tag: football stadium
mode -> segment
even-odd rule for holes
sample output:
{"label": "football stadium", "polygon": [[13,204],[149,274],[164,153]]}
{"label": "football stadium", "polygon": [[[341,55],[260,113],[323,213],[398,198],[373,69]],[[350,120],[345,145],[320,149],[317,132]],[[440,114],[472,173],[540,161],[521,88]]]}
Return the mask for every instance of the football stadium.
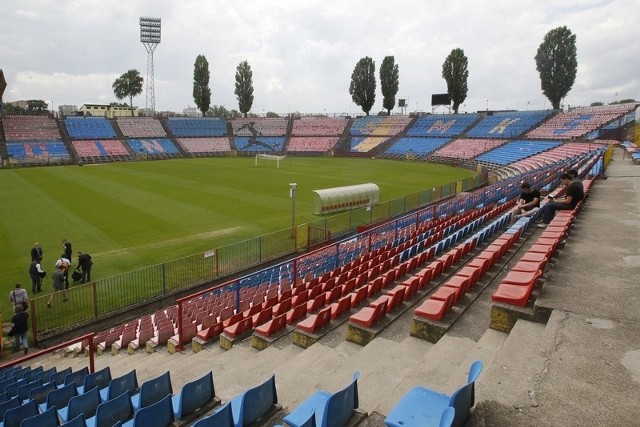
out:
{"label": "football stadium", "polygon": [[[10,298],[1,302],[3,326],[0,366],[0,422],[13,426],[476,426],[634,426],[640,418],[640,325],[638,321],[640,262],[640,102],[528,110],[507,109],[457,113],[450,110],[446,109],[412,113],[248,115],[230,118],[163,114],[105,105],[106,111],[0,111],[0,191],[2,292]],[[28,345],[18,339],[16,315],[28,313]],[[91,254],[89,267],[76,268],[81,252]],[[29,293],[28,301],[18,303],[16,282]],[[26,255],[32,246],[31,269]]]}

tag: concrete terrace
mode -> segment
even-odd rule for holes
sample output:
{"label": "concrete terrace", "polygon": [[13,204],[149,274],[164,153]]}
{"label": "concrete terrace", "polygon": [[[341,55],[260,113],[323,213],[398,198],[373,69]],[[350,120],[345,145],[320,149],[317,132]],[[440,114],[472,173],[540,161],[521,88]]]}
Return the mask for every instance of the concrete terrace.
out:
{"label": "concrete terrace", "polygon": [[[262,352],[252,348],[248,339],[225,351],[216,344],[194,354],[189,347],[184,353],[170,354],[164,348],[154,353],[103,355],[96,358],[96,370],[109,365],[114,378],[136,368],[139,384],[169,370],[175,393],[183,384],[213,370],[216,395],[225,402],[275,373],[279,402],[288,413],[317,389],[335,391],[347,384],[356,370],[360,372],[359,386],[360,409],[369,415],[361,425],[382,427],[384,418],[402,395],[415,385],[423,385],[449,394],[465,382],[469,366],[474,359],[482,359],[485,366],[476,386],[476,404],[467,426],[635,426],[640,418],[640,314],[640,170],[618,147],[603,179],[594,185],[565,246],[560,250],[535,303],[552,311],[548,323],[542,324],[519,320],[509,334],[490,329],[491,295],[498,283],[491,283],[447,334],[435,344],[409,336],[413,307],[364,347],[345,341],[345,325],[338,327],[307,349],[296,347],[288,336]],[[81,369],[89,363],[86,357],[71,358],[56,354],[31,361],[34,366]],[[531,240],[541,232],[532,226],[521,239]],[[512,261],[502,266],[506,270]]]}

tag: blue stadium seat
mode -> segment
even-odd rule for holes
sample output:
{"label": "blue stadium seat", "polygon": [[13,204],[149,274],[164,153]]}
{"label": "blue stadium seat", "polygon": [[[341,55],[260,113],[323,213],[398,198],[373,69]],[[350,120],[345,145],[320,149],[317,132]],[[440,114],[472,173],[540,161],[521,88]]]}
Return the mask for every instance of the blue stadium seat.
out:
{"label": "blue stadium seat", "polygon": [[315,412],[315,424],[319,427],[333,427],[344,426],[351,417],[354,409],[359,407],[358,397],[357,380],[360,374],[356,372],[351,383],[344,389],[335,393],[330,393],[322,390],[315,393],[308,398],[283,419],[290,427],[300,427],[304,425],[308,425],[310,414]]}
{"label": "blue stadium seat", "polygon": [[128,389],[125,392],[114,398],[100,404],[97,408],[95,416],[87,419],[86,424],[87,427],[103,427],[112,426],[118,422],[124,423],[134,417],[133,407],[131,403],[131,395]]}
{"label": "blue stadium seat", "polygon": [[153,379],[147,381],[142,384],[138,393],[132,396],[132,403],[133,407],[136,412],[142,408],[149,406],[161,400],[168,395],[173,394],[169,370],[163,374]]}
{"label": "blue stadium seat", "polygon": [[179,394],[172,397],[173,410],[176,419],[181,420],[187,416],[195,412],[206,405],[214,399],[215,395],[212,372],[210,371],[202,377],[184,385]]}
{"label": "blue stadium seat", "polygon": [[389,427],[417,427],[440,426],[442,418],[451,416],[444,414],[450,406],[455,409],[454,419],[450,425],[457,427],[464,425],[475,402],[474,384],[483,368],[482,361],[474,361],[470,368],[467,383],[450,396],[440,393],[424,387],[415,387],[405,394],[395,406],[385,420],[385,425]]}
{"label": "blue stadium seat", "polygon": [[70,399],[73,397],[77,396],[77,387],[73,384],[69,384],[50,392],[47,396],[46,402],[40,405],[40,411],[42,412],[53,406],[57,408],[62,408],[67,406]]}
{"label": "blue stadium seat", "polygon": [[81,414],[82,414],[87,418],[93,417],[95,414],[98,406],[102,403],[99,390],[96,386],[94,388],[82,394],[72,397],[69,401],[67,406],[59,409],[58,412],[60,418],[63,422],[67,422]]}
{"label": "blue stadium seat", "polygon": [[234,427],[234,420],[230,403],[226,403],[215,410],[213,414],[209,416],[203,418],[197,421],[192,427]]}
{"label": "blue stadium seat", "polygon": [[53,407],[41,413],[25,419],[21,422],[20,427],[58,427],[60,424],[57,411],[55,407]]}
{"label": "blue stadium seat", "polygon": [[158,427],[163,427],[174,426],[173,421],[175,420],[171,401],[172,397],[171,395],[165,395],[165,397],[156,402],[142,408],[136,412],[134,418],[128,421],[122,423],[122,427],[145,427],[149,426]]}
{"label": "blue stadium seat", "polygon": [[111,374],[110,369],[107,365],[107,367],[88,375],[84,379],[84,384],[78,387],[78,393],[81,394],[86,390],[90,390],[94,388],[94,387],[98,387],[98,389],[102,389],[108,386],[111,380]]}
{"label": "blue stadium seat", "polygon": [[138,384],[136,371],[135,369],[120,377],[112,379],[109,384],[109,386],[100,390],[101,400],[104,402],[112,399],[127,391],[132,395],[138,392]]}
{"label": "blue stadium seat", "polygon": [[269,412],[273,405],[277,404],[277,396],[275,384],[275,375],[273,375],[263,383],[255,387],[245,391],[231,401],[231,408],[235,427],[241,427],[252,424]]}
{"label": "blue stadium seat", "polygon": [[0,427],[20,427],[23,420],[36,416],[39,412],[37,403],[34,401],[30,401],[26,403],[14,408],[7,410],[4,414],[4,421],[0,423]]}

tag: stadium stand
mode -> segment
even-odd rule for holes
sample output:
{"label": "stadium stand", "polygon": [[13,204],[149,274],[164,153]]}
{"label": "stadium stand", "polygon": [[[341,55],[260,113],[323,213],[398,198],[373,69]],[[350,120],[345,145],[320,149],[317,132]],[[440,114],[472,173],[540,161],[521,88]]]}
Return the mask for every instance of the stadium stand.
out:
{"label": "stadium stand", "polygon": [[291,153],[323,153],[334,148],[338,142],[339,138],[338,136],[292,136],[289,141],[287,151]]}
{"label": "stadium stand", "polygon": [[285,137],[287,130],[287,120],[283,118],[238,118],[231,121],[232,128],[234,137],[244,136],[267,137]]}
{"label": "stadium stand", "polygon": [[148,138],[167,137],[167,134],[159,120],[151,117],[116,117],[116,123],[123,135],[127,138]]}
{"label": "stadium stand", "polygon": [[127,142],[133,152],[139,157],[164,158],[179,156],[179,152],[176,146],[168,138],[159,138],[157,139],[128,139]]}
{"label": "stadium stand", "polygon": [[449,142],[449,138],[431,138],[409,137],[402,137],[397,141],[383,153],[383,157],[396,158],[401,159],[409,156],[422,157],[426,156],[438,149],[448,142]]}
{"label": "stadium stand", "polygon": [[240,152],[279,152],[283,151],[285,141],[285,137],[265,136],[251,137],[239,136],[234,137],[235,144],[235,148]]}
{"label": "stadium stand", "polygon": [[589,133],[606,124],[623,116],[636,108],[639,105],[635,103],[628,103],[624,104],[619,104],[595,107],[578,107],[565,112],[560,112],[531,131],[527,134],[527,138],[534,139],[567,139],[585,136]]}
{"label": "stadium stand", "polygon": [[420,117],[411,125],[407,131],[407,136],[416,137],[420,136],[425,137],[454,137],[462,135],[472,124],[478,120],[480,116],[474,113],[474,114],[457,115],[453,114],[437,115],[429,115]]}
{"label": "stadium stand", "polygon": [[58,141],[62,139],[58,128],[56,122],[52,117],[43,115],[34,116],[24,115],[6,115],[2,119],[4,130],[5,138],[7,142],[20,141]]}
{"label": "stadium stand", "polygon": [[71,157],[64,143],[60,141],[36,141],[31,142],[7,142],[6,147],[9,163],[10,165],[15,166],[27,165],[32,166],[58,164],[65,164],[71,162]]}
{"label": "stadium stand", "polygon": [[525,140],[515,140],[502,145],[495,149],[476,157],[476,159],[479,163],[489,165],[506,165],[542,152],[558,146],[562,143],[558,141],[547,141]]}
{"label": "stadium stand", "polygon": [[173,135],[180,138],[187,137],[199,138],[212,137],[222,137],[227,135],[227,130],[226,121],[218,118],[181,118],[169,117],[167,120],[168,127]]}
{"label": "stadium stand", "polygon": [[354,119],[349,133],[353,136],[393,136],[399,134],[404,131],[406,127],[410,124],[412,119],[407,116],[365,116]]}
{"label": "stadium stand", "polygon": [[294,119],[292,131],[292,136],[341,136],[349,122],[348,119],[340,117],[335,118],[321,117],[304,117],[299,119]]}
{"label": "stadium stand", "polygon": [[217,155],[228,154],[231,150],[231,148],[228,137],[210,137],[208,138],[177,138],[177,142],[184,150],[186,152],[193,155]]}
{"label": "stadium stand", "polygon": [[534,127],[551,115],[551,110],[543,110],[545,111],[497,112],[484,118],[466,133],[466,136],[472,138],[507,138],[512,139],[520,136]]}
{"label": "stadium stand", "polygon": [[122,141],[114,139],[104,139],[102,140],[75,140],[71,143],[81,161],[86,162],[118,161],[125,160],[129,160],[131,157]]}
{"label": "stadium stand", "polygon": [[68,133],[70,138],[79,140],[90,139],[111,139],[116,137],[116,134],[110,121],[105,118],[99,117],[66,117],[64,120],[65,127]]}
{"label": "stadium stand", "polygon": [[454,140],[450,143],[443,146],[431,154],[434,159],[442,158],[447,159],[471,159],[502,145],[509,140],[503,139],[477,139],[462,138]]}

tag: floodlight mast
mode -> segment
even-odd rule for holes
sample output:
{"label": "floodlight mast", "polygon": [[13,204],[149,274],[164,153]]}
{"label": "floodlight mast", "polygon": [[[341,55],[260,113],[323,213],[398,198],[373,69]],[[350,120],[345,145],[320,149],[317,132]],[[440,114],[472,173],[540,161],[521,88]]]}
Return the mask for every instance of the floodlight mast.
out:
{"label": "floodlight mast", "polygon": [[154,69],[153,54],[157,46],[161,41],[161,19],[159,18],[141,17],[139,21],[140,23],[140,40],[143,44],[147,52],[147,63],[146,108],[155,112],[155,101],[154,78]]}

